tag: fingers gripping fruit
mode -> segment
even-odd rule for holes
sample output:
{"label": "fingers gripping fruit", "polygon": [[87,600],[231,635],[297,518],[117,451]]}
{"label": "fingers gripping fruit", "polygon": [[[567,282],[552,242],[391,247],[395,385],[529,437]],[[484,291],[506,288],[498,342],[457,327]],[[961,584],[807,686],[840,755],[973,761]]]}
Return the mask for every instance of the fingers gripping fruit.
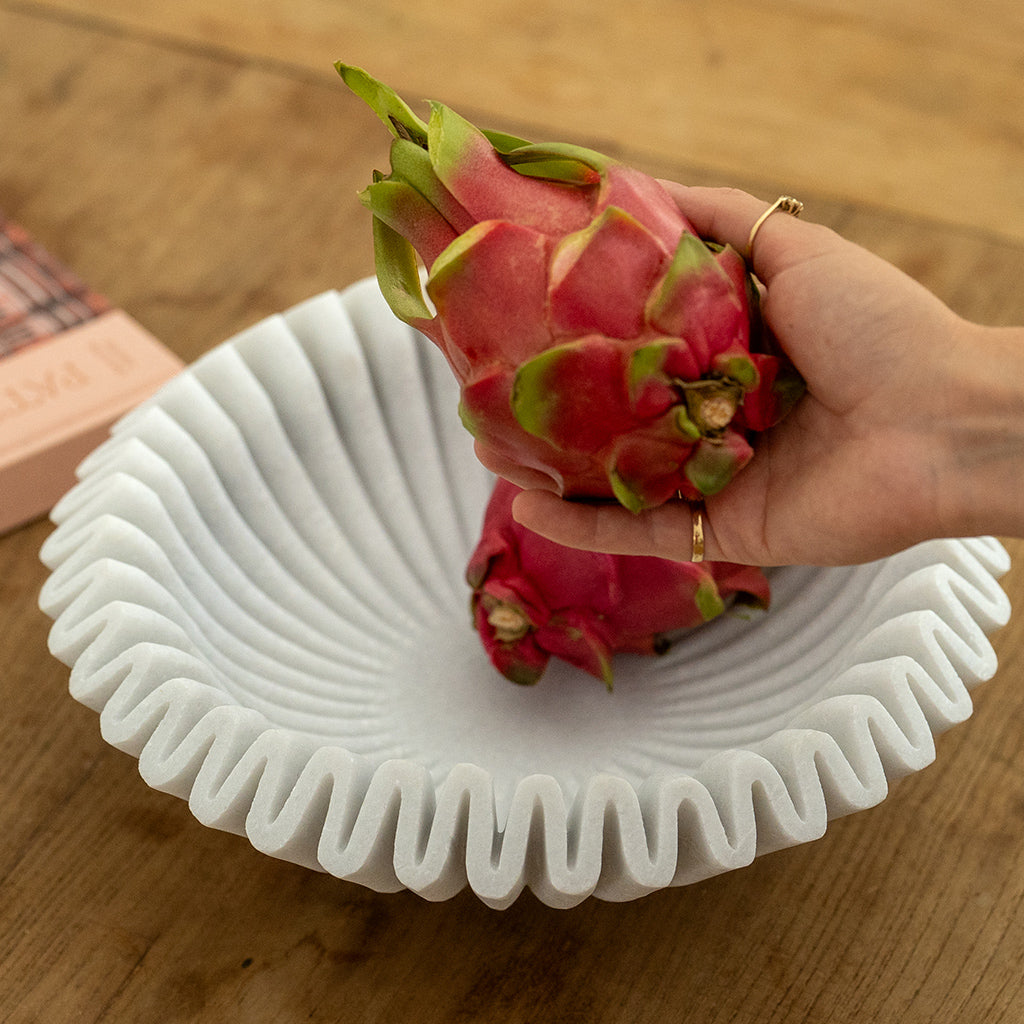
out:
{"label": "fingers gripping fruit", "polygon": [[[744,261],[734,249],[702,242],[658,181],[616,160],[584,148],[559,143],[538,145],[500,133],[482,131],[444,105],[433,103],[425,123],[391,90],[356,68],[338,63],[337,68],[350,88],[370,105],[393,133],[390,174],[378,174],[361,197],[373,214],[377,273],[385,298],[398,317],[422,331],[443,351],[461,386],[461,418],[478,441],[506,458],[548,474],[567,498],[613,498],[637,513],[678,495],[697,500],[721,490],[752,456],[751,433],[773,426],[800,394],[800,381],[760,327],[757,292]],[[425,293],[419,264],[426,269]]]}
{"label": "fingers gripping fruit", "polygon": [[474,622],[488,656],[499,671],[514,682],[528,685],[537,682],[553,655],[611,684],[613,653],[663,654],[677,632],[705,624],[736,603],[749,607],[768,607],[770,583],[760,568],[717,562],[695,564],[642,556],[609,555],[566,548],[521,527],[511,516],[511,502],[519,489],[506,481],[498,481],[487,508],[480,539],[467,568]]}

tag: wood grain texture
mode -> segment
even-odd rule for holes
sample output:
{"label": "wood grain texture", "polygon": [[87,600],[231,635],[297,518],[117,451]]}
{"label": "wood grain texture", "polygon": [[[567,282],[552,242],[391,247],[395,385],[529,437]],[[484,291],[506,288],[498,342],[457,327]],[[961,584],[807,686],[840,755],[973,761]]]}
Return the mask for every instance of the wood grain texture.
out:
{"label": "wood grain texture", "polygon": [[[354,198],[370,167],[385,165],[387,144],[364,111],[319,65],[339,50],[425,93],[445,70],[449,99],[514,116],[535,135],[554,128],[608,143],[653,172],[689,181],[734,181],[769,197],[802,183],[810,213],[898,263],[970,318],[989,323],[1024,323],[1022,215],[1019,136],[1020,6],[1007,0],[968,20],[956,4],[788,3],[771,16],[755,5],[663,3],[677,21],[704,18],[707,31],[658,42],[645,26],[636,35],[657,42],[645,115],[630,113],[615,79],[625,15],[607,7],[593,26],[574,5],[496,4],[486,24],[477,5],[457,3],[444,22],[431,5],[380,3],[381,29],[368,28],[361,4],[224,1],[0,3],[0,207],[188,360],[265,315],[371,272],[366,216]],[[1024,621],[1018,613],[995,638],[1001,669],[977,691],[973,719],[939,739],[936,764],[898,784],[880,807],[834,822],[821,841],[760,859],[745,870],[620,906],[590,901],[569,912],[552,911],[527,895],[499,914],[466,895],[436,906],[407,893],[384,896],[259,855],[242,839],[200,827],[183,802],[147,789],[133,759],[103,744],[95,715],[67,697],[67,670],[46,653],[47,621],[34,604],[45,575],[37,553],[51,527],[40,522],[0,539],[0,1014],[5,1024],[217,1024],[224,1022],[654,1024],[680,1019],[736,1024],[860,1024],[871,1021],[1019,1024],[1024,997]],[[932,95],[941,53],[956,39],[963,101],[953,109]],[[668,56],[693,61],[712,38],[721,50],[715,74],[695,86]],[[993,181],[1000,165],[1005,177],[970,209],[935,200],[939,193]],[[884,181],[846,165],[884,143],[894,150]],[[1004,585],[1017,605],[1024,599],[1024,542],[1010,541],[1015,564]],[[715,139],[702,104],[740,119]],[[886,107],[883,76],[903,76],[905,99]],[[742,111],[766,79],[775,111]],[[562,76],[539,71],[541,55],[571,54]],[[852,40],[870,41],[879,64],[839,51]],[[830,80],[818,45],[828,31],[839,64]],[[451,38],[442,58],[415,51],[440,36],[448,22]],[[999,98],[1000,117],[967,124]],[[753,21],[737,41],[729,30],[741,14]],[[682,114],[665,99],[686,85]],[[652,132],[655,115],[677,119]],[[905,66],[883,69],[899,50]]]}
{"label": "wood grain texture", "polygon": [[147,33],[150,37],[258,58],[329,80],[335,58],[364,66],[414,99],[425,95],[502,120],[514,115],[550,135],[580,134],[604,147],[624,144],[652,158],[701,163],[729,179],[757,171],[795,191],[820,191],[1015,239],[1024,240],[1024,13],[1012,0],[994,0],[972,5],[930,0],[794,0],[769,5],[752,0],[647,0],[640,6],[620,0],[603,4],[541,0],[448,0],[379,0],[370,10],[359,0],[264,0],[256,6],[246,0],[177,0],[54,0],[39,7]]}

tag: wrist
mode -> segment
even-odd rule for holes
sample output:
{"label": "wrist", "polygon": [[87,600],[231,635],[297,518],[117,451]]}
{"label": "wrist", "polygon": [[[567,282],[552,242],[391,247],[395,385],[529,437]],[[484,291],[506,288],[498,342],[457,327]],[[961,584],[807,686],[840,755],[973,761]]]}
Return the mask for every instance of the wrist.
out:
{"label": "wrist", "polygon": [[942,532],[951,535],[973,535],[1024,536],[1024,329],[983,326],[961,322],[949,360],[947,429],[942,487]]}

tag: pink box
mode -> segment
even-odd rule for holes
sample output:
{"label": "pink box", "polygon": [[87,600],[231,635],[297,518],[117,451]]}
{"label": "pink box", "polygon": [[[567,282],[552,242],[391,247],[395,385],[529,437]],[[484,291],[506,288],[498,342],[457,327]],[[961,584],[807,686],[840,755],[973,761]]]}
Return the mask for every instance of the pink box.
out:
{"label": "pink box", "polygon": [[183,362],[123,311],[113,309],[13,224],[0,216],[0,534],[46,514],[60,496],[74,484],[77,464],[106,437],[111,424],[183,369]]}

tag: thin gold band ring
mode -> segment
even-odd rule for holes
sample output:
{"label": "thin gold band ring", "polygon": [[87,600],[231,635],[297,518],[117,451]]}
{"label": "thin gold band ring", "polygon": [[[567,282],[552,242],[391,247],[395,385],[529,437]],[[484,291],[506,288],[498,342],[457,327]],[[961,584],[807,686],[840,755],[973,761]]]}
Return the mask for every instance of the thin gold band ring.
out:
{"label": "thin gold band ring", "polygon": [[772,205],[767,208],[755,222],[749,234],[746,250],[748,258],[752,257],[754,240],[758,232],[768,218],[775,212],[782,212],[798,218],[803,210],[803,203],[793,197],[784,195],[779,197]]}

